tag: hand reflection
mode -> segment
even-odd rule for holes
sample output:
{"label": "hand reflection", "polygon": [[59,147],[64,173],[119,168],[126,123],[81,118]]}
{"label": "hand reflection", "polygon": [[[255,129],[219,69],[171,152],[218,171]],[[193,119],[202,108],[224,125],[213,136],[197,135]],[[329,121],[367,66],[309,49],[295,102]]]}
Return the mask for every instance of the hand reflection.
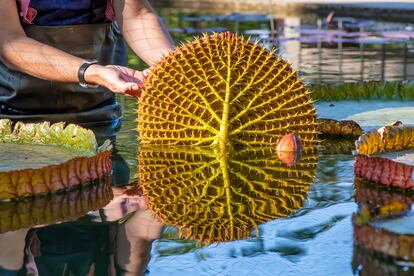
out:
{"label": "hand reflection", "polygon": [[118,228],[116,240],[116,260],[118,267],[122,269],[126,275],[144,275],[146,270],[147,265],[150,259],[150,255],[152,243],[155,239],[159,238],[163,229],[163,225],[154,218],[148,209],[139,209],[123,224],[118,225]]}
{"label": "hand reflection", "polygon": [[18,271],[23,265],[24,261],[24,257],[25,239],[29,229],[25,228],[26,229],[22,229],[15,231],[9,232],[0,235],[0,272],[5,272],[2,270],[9,271]]}
{"label": "hand reflection", "polygon": [[138,210],[142,209],[146,209],[147,203],[146,199],[142,195],[142,191],[133,185],[129,185],[122,187],[112,187],[112,190],[114,198],[111,202],[101,209],[101,216],[103,215],[106,221],[113,222],[121,219],[127,215]]}
{"label": "hand reflection", "polygon": [[[123,188],[113,188],[114,199],[98,213],[106,218],[106,222],[97,222],[93,220],[85,220],[86,216],[75,222],[57,224],[30,229],[28,228],[6,233],[0,235],[0,275],[4,272],[9,272],[34,275],[62,275],[66,273],[73,275],[100,275],[104,271],[109,272],[113,275],[144,275],[150,256],[152,242],[159,237],[162,231],[163,225],[155,219],[147,208],[147,200],[142,196],[142,192],[134,186],[127,186]],[[121,224],[119,220],[129,214],[129,218]]]}
{"label": "hand reflection", "polygon": [[160,236],[163,228],[163,224],[156,220],[147,208],[147,200],[142,194],[142,190],[133,185],[120,188],[113,188],[114,200],[105,207],[105,215],[109,221],[114,220],[118,220],[133,211],[135,211],[132,216],[127,219],[124,223],[117,225],[117,233],[115,243],[115,261],[118,267],[123,271],[122,275],[144,275],[149,261],[152,242]]}

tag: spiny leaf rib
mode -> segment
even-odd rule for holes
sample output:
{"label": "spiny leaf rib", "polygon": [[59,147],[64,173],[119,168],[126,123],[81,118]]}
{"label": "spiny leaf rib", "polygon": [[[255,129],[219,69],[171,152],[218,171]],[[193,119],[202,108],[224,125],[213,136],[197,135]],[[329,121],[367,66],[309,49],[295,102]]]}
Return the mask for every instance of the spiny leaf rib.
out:
{"label": "spiny leaf rib", "polygon": [[199,146],[218,145],[225,149],[228,144],[239,144],[249,146],[262,146],[275,145],[283,135],[293,132],[301,138],[305,147],[317,145],[317,131],[316,114],[310,94],[296,74],[286,62],[273,52],[254,44],[243,38],[227,33],[210,35],[205,35],[181,46],[160,61],[146,79],[138,111],[138,128],[141,144],[195,145]]}

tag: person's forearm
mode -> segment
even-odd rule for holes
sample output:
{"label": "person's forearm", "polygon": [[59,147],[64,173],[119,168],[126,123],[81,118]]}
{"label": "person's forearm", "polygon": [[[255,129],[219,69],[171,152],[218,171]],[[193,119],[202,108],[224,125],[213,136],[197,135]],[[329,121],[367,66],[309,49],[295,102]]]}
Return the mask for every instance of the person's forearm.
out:
{"label": "person's forearm", "polygon": [[[6,40],[0,41],[0,59],[5,63],[7,67],[13,70],[25,73],[32,76],[49,81],[79,83],[78,72],[80,67],[86,60],[72,55],[58,49],[39,42],[23,35],[17,35],[11,37]],[[102,79],[101,74],[103,70],[105,70],[104,66],[98,65],[92,65],[85,71],[84,78],[88,84],[95,84],[102,85],[111,89],[107,83]]]}
{"label": "person's forearm", "polygon": [[127,42],[134,52],[145,62],[150,66],[151,66],[165,54],[174,48],[174,44],[168,32],[160,19],[152,9],[146,0],[118,0],[113,2],[115,3],[115,11],[117,20],[121,28],[122,33]]}
{"label": "person's forearm", "polygon": [[[17,3],[15,0],[0,0],[0,61],[12,70],[19,71],[44,80],[54,82],[65,82],[78,83],[78,70],[85,61],[81,58],[75,56],[27,37],[19,21]],[[135,97],[139,96],[144,76],[142,72],[131,69],[126,67],[113,65],[101,65],[95,64],[88,67],[84,74],[84,79],[87,84],[95,84],[108,89],[113,92]]]}
{"label": "person's forearm", "polygon": [[66,82],[78,82],[77,71],[84,61],[84,60],[47,45],[43,44],[25,36],[17,35],[8,38],[0,43],[0,58],[10,69],[22,72],[38,78],[51,81]]}

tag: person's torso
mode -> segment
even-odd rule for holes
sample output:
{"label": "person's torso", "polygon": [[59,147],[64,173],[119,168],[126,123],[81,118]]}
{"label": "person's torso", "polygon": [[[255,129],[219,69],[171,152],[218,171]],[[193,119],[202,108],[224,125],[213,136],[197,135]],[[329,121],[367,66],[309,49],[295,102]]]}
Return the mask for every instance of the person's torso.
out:
{"label": "person's torso", "polygon": [[[110,1],[104,0],[19,0],[22,25],[27,36],[43,43],[84,59],[95,59],[102,65],[113,64],[126,65],[127,59],[127,51],[121,35],[115,23],[104,23],[109,21],[107,14],[110,10],[106,3]],[[39,79],[20,72],[11,70],[0,61],[0,118],[8,118],[13,120],[34,121],[64,121],[74,123],[88,123],[102,121],[108,122],[121,117],[120,106],[114,103],[114,95],[106,89],[101,88],[87,89],[81,87],[76,83],[52,82]],[[33,21],[28,24],[27,19]],[[87,19],[87,24],[82,21]]]}

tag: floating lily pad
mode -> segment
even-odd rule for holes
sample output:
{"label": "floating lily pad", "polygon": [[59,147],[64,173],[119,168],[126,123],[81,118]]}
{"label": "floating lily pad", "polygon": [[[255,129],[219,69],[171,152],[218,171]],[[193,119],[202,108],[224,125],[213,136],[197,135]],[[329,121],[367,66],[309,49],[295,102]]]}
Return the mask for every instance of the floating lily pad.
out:
{"label": "floating lily pad", "polygon": [[318,131],[323,135],[342,137],[357,137],[361,135],[363,131],[359,125],[355,121],[349,120],[342,120],[338,121],[338,120],[322,118],[318,118],[317,121],[318,127]]}
{"label": "floating lily pad", "polygon": [[374,111],[368,111],[355,114],[346,117],[347,120],[353,120],[357,122],[362,126],[368,129],[369,128],[375,127],[386,124],[393,121],[403,121],[407,124],[411,125],[414,124],[414,107],[395,107],[393,108],[386,108],[378,109]]}
{"label": "floating lily pad", "polygon": [[394,124],[385,126],[377,130],[373,130],[362,135],[356,142],[356,146],[355,175],[375,183],[380,184],[397,187],[404,189],[414,189],[414,180],[412,176],[414,169],[414,127],[406,126],[399,122]]}
{"label": "floating lily pad", "polygon": [[287,216],[302,207],[314,178],[317,161],[317,156],[314,150],[304,152],[300,163],[289,166],[278,159],[274,148],[252,149],[238,149],[226,155],[221,155],[219,151],[209,149],[192,147],[160,147],[147,145],[140,148],[139,159],[139,176],[144,193],[148,200],[148,207],[159,218],[166,223],[178,227],[182,236],[189,239],[194,239],[208,242],[235,240],[250,237],[252,229],[258,231],[258,225],[272,219]]}
{"label": "floating lily pad", "polygon": [[111,173],[110,146],[109,142],[98,148],[93,132],[72,124],[66,126],[62,123],[52,124],[47,123],[35,124],[16,123],[14,126],[10,120],[0,120],[0,149],[2,153],[0,157],[0,200],[31,196],[37,194],[42,194],[69,189],[77,185],[98,179]]}
{"label": "floating lily pad", "polygon": [[8,172],[13,170],[34,169],[38,169],[53,164],[60,164],[83,155],[83,153],[66,147],[44,145],[28,144],[1,143],[0,143],[0,172]]}
{"label": "floating lily pad", "polygon": [[359,124],[363,130],[368,131],[374,128],[378,128],[394,121],[401,121],[408,125],[414,125],[414,110],[412,102],[407,102],[392,100],[361,100],[357,101],[345,101],[319,102],[316,104],[318,116],[338,120],[352,120]]}

